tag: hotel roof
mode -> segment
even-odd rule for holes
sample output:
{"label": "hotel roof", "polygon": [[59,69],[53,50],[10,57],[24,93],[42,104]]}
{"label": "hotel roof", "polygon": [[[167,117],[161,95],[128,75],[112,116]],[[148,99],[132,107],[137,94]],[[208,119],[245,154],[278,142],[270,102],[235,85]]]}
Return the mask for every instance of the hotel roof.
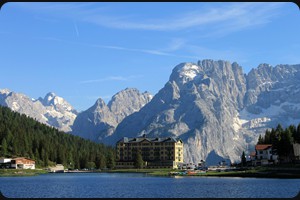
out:
{"label": "hotel roof", "polygon": [[148,138],[144,136],[140,137],[133,138],[123,137],[122,139],[117,142],[117,143],[121,142],[126,143],[138,143],[144,141],[144,140],[155,143],[170,142],[176,142],[181,141],[182,143],[182,140],[180,138],[174,137],[158,138],[160,137],[152,138]]}

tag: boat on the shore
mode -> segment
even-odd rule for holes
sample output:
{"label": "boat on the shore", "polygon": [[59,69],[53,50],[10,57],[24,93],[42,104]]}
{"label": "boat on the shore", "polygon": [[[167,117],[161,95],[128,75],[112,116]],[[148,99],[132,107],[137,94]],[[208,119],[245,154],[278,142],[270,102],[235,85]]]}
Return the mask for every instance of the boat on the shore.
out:
{"label": "boat on the shore", "polygon": [[206,172],[206,170],[184,170],[186,171],[174,172],[169,172],[169,175],[187,175],[191,176],[192,175],[196,175],[205,174]]}
{"label": "boat on the shore", "polygon": [[195,175],[204,174],[207,172],[204,170],[189,170],[188,172],[187,170],[187,175]]}

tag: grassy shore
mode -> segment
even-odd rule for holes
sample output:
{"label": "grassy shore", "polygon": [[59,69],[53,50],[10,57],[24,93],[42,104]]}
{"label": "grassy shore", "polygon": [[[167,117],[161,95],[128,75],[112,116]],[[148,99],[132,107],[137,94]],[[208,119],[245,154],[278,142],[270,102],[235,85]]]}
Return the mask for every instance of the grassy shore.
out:
{"label": "grassy shore", "polygon": [[117,169],[105,171],[101,171],[103,172],[116,173],[146,173],[150,175],[163,176],[169,176],[169,172],[174,171],[173,169],[162,168],[160,169]]}
{"label": "grassy shore", "polygon": [[[194,176],[205,176],[228,177],[245,177],[268,178],[300,178],[300,166],[270,166],[268,167],[245,168],[235,171],[224,171],[220,172],[214,171],[208,171],[207,173],[191,175]],[[101,172],[120,173],[146,173],[150,175],[159,176],[170,176],[169,173],[172,172],[179,172],[183,170],[165,169],[116,169],[114,170],[103,171]],[[186,175],[178,175],[181,176],[188,176]]]}
{"label": "grassy shore", "polygon": [[[248,168],[240,169],[236,171],[223,171],[219,172],[215,171],[209,171],[205,173],[201,174],[189,175],[178,175],[181,176],[198,176],[213,177],[211,176],[220,177],[244,177],[267,178],[300,178],[300,165],[294,165],[292,166],[274,166],[262,167]],[[105,172],[108,173],[147,173],[148,175],[159,176],[172,176],[168,173],[173,172],[179,172],[183,170],[178,170],[163,168],[159,169],[122,169],[104,170],[100,170],[90,171],[88,172],[101,173]],[[40,169],[31,170],[31,169],[24,170],[18,169],[0,169],[0,177],[9,176],[31,176],[48,173],[48,171]]]}
{"label": "grassy shore", "polygon": [[207,176],[228,177],[245,177],[266,178],[300,178],[300,167],[298,166],[271,166],[267,166],[269,167],[264,167],[246,168],[235,171],[223,171],[219,172],[215,171],[208,171],[207,173],[194,175],[197,176]]}
{"label": "grassy shore", "polygon": [[41,169],[0,169],[0,177],[6,177],[10,176],[8,177],[15,176],[34,176],[42,174],[49,173],[45,170]]}

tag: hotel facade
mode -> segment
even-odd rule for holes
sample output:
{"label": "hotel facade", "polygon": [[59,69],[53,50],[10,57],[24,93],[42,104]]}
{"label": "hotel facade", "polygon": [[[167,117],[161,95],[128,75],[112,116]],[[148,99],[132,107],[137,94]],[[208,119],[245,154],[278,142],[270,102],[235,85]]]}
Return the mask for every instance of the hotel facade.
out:
{"label": "hotel facade", "polygon": [[116,145],[116,161],[117,159],[116,166],[118,168],[134,168],[135,159],[138,151],[142,156],[144,163],[144,168],[172,168],[174,169],[179,167],[177,166],[183,163],[183,143],[181,139],[173,137],[163,138],[148,138],[144,135],[143,137],[129,138],[125,137],[118,141]]}

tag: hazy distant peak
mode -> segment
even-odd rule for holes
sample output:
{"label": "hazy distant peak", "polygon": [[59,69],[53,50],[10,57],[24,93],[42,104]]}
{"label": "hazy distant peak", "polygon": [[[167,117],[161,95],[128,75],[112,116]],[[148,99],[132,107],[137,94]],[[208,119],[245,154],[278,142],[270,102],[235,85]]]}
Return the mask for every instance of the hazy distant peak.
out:
{"label": "hazy distant peak", "polygon": [[11,91],[9,89],[5,88],[6,89],[1,89],[0,92],[2,94],[6,94],[6,95],[10,93]]}

